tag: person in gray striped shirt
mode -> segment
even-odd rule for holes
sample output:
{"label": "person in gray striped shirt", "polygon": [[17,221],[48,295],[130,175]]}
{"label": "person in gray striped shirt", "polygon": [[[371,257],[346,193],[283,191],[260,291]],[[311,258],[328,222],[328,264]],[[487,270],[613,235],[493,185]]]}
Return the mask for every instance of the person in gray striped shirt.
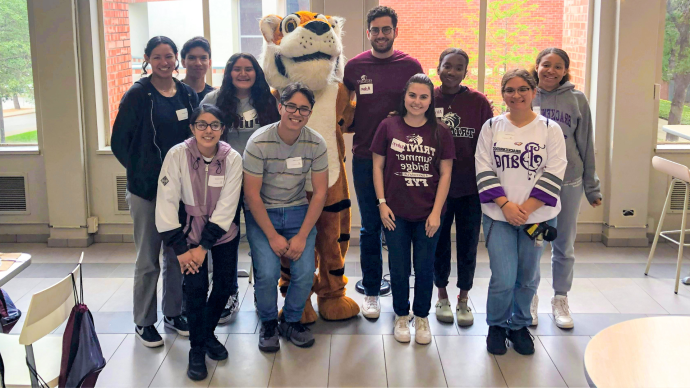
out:
{"label": "person in gray striped shirt", "polygon": [[[258,129],[248,140],[243,156],[245,204],[248,209],[246,216],[246,227],[254,268],[256,303],[262,326],[260,331],[259,348],[263,351],[274,352],[279,350],[279,333],[295,345],[308,348],[314,344],[314,336],[300,322],[306,301],[311,291],[315,269],[315,252],[316,224],[325,203],[328,184],[328,163],[326,142],[320,134],[306,126],[315,100],[312,91],[302,84],[296,83],[287,86],[282,93],[279,106],[280,121]],[[278,324],[277,287],[281,269],[292,276],[287,292],[281,322]],[[307,199],[305,187],[309,173],[313,190],[311,201]],[[290,259],[290,268],[281,268],[280,260],[283,256]]]}

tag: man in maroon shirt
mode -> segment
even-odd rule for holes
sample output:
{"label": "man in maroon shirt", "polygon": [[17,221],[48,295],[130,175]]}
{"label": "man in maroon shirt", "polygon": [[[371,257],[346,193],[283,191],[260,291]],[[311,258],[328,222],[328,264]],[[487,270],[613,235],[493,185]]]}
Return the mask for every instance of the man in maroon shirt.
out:
{"label": "man in maroon shirt", "polygon": [[377,6],[367,13],[367,35],[373,49],[364,52],[348,61],[345,67],[344,84],[356,98],[357,105],[351,130],[354,134],[353,145],[353,177],[362,223],[360,234],[360,259],[363,276],[362,283],[366,296],[362,306],[362,314],[368,318],[379,318],[381,308],[379,295],[382,288],[389,288],[389,284],[382,284],[381,223],[373,181],[373,165],[370,147],[377,128],[381,121],[387,117],[389,112],[397,110],[400,103],[405,85],[412,75],[424,72],[419,61],[400,51],[394,50],[393,45],[398,34],[397,23],[397,15],[391,7]]}

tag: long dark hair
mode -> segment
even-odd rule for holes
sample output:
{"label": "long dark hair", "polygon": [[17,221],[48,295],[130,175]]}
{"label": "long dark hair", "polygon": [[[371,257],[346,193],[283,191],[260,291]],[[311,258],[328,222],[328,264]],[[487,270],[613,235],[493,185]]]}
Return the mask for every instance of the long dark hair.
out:
{"label": "long dark hair", "polygon": [[425,85],[429,88],[431,101],[429,106],[424,115],[427,119],[427,125],[431,126],[434,142],[436,145],[436,151],[433,158],[437,168],[439,164],[439,158],[442,151],[443,145],[440,139],[440,131],[441,129],[436,118],[435,108],[434,85],[430,78],[424,73],[419,73],[412,76],[408,81],[405,86],[398,112],[400,112],[400,116],[404,119],[408,112],[405,106],[405,98],[409,88],[412,83],[416,83]]}
{"label": "long dark hair", "polygon": [[[537,84],[539,83],[538,72],[538,68],[543,57],[549,54],[555,54],[559,56],[564,61],[565,69],[569,71],[570,60],[567,52],[559,48],[551,47],[543,50],[537,55],[535,63],[535,67],[532,71],[532,77],[536,80]],[[562,85],[569,81],[570,77],[569,73],[566,73],[559,83],[559,85]]]}
{"label": "long dark hair", "polygon": [[217,105],[225,115],[226,126],[239,128],[240,117],[237,111],[240,101],[236,96],[236,88],[233,83],[231,72],[236,62],[241,58],[245,58],[251,62],[256,74],[255,82],[250,91],[250,100],[252,105],[257,112],[260,125],[266,125],[278,121],[280,118],[276,105],[276,100],[272,95],[263,71],[255,57],[251,54],[247,53],[236,53],[230,57],[226,65],[222,84],[218,93]]}
{"label": "long dark hair", "polygon": [[[149,58],[151,55],[153,50],[157,47],[162,44],[166,44],[170,46],[176,57],[178,55],[178,51],[177,47],[173,41],[169,38],[165,36],[155,36],[148,41],[145,50],[145,55]],[[146,68],[149,63],[145,60],[142,64],[142,74],[145,75],[147,74]],[[179,65],[179,61],[180,60],[176,59],[175,71],[179,73],[178,71]]]}

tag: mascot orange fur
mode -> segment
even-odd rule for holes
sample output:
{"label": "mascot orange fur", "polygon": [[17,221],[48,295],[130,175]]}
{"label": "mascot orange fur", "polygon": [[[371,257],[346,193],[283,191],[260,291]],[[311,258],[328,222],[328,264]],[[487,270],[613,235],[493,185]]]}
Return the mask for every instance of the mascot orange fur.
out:
{"label": "mascot orange fur", "polygon": [[[349,244],[351,221],[349,191],[344,162],[345,156],[345,146],[342,133],[352,122],[355,106],[350,102],[349,93],[342,83],[344,64],[342,41],[344,19],[303,11],[285,16],[268,15],[261,20],[260,27],[266,42],[262,56],[263,68],[267,80],[277,95],[290,83],[301,82],[314,92],[316,101],[307,126],[320,133],[327,142],[329,170],[329,185],[326,204],[320,217],[316,224],[317,232],[315,249],[317,270],[312,291],[316,293],[319,314],[326,320],[341,320],[350,318],[360,313],[358,304],[345,295],[347,280],[344,274],[345,257]],[[288,259],[282,258],[280,288],[284,297],[290,280]],[[317,317],[309,298],[306,304],[301,323],[313,323]],[[307,192],[312,191],[311,181],[307,180]]]}

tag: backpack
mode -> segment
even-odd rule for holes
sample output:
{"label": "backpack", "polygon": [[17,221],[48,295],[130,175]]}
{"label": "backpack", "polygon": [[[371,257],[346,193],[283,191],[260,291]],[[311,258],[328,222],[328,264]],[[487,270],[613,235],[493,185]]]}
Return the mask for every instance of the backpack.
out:
{"label": "backpack", "polygon": [[[2,333],[7,334],[9,333],[21,317],[21,311],[17,309],[15,305],[5,290],[0,289],[0,324],[2,328]],[[4,375],[5,373],[3,360],[0,354],[0,387],[5,388]]]}

